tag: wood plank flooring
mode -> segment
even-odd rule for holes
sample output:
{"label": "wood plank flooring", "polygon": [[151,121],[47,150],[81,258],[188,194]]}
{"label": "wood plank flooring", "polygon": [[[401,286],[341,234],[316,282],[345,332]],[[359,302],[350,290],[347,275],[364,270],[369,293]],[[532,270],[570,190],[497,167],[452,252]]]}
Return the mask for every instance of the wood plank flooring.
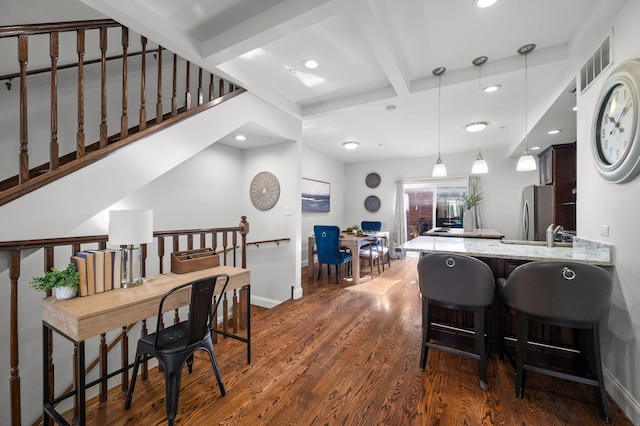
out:
{"label": "wood plank flooring", "polygon": [[[206,354],[201,351],[194,363],[194,373],[190,375],[184,370],[177,417],[177,425],[551,425],[602,425],[591,387],[528,372],[524,399],[514,398],[513,369],[507,361],[500,362],[494,354],[489,365],[489,391],[479,388],[476,360],[430,349],[426,371],[419,370],[421,325],[420,302],[416,282],[416,257],[392,261],[392,267],[374,279],[356,286],[341,274],[341,284],[335,285],[335,276],[327,277],[326,272],[321,280],[307,279],[303,269],[304,298],[286,302],[270,310],[258,308],[252,311],[252,363],[247,366],[245,344],[226,338],[215,346],[227,392],[226,396],[221,397]],[[166,425],[164,377],[153,370],[147,382],[138,381],[131,408],[123,411],[124,395],[118,388],[110,392],[108,402],[98,407],[94,400],[88,407],[88,425]],[[610,400],[613,425],[632,425],[619,408]]]}

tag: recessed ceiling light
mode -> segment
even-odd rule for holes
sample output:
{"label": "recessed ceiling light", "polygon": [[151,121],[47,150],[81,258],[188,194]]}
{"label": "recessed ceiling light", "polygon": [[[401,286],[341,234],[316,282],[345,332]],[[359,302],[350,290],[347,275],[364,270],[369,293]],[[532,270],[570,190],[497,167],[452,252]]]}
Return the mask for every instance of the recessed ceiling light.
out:
{"label": "recessed ceiling light", "polygon": [[359,143],[355,141],[348,141],[343,143],[343,147],[346,149],[351,150],[356,149],[359,145]]}
{"label": "recessed ceiling light", "polygon": [[247,139],[245,135],[239,134],[238,133],[235,137],[236,140],[239,141],[245,141]]}
{"label": "recessed ceiling light", "polygon": [[531,149],[532,151],[539,150],[542,148],[539,146],[535,146],[531,147]]}
{"label": "recessed ceiling light", "polygon": [[317,61],[313,59],[308,59],[302,62],[302,63],[305,68],[310,69],[316,69],[319,65]]}
{"label": "recessed ceiling light", "polygon": [[497,2],[497,0],[477,0],[476,5],[480,8],[486,8],[491,6]]}
{"label": "recessed ceiling light", "polygon": [[488,124],[487,122],[474,122],[466,125],[465,128],[468,132],[478,132],[484,129],[485,129]]}
{"label": "recessed ceiling light", "polygon": [[573,111],[577,111],[578,107],[577,109],[577,106],[574,106],[570,109]]}
{"label": "recessed ceiling light", "polygon": [[559,133],[562,131],[559,129],[555,129],[548,131],[549,136],[550,135],[554,135]]}
{"label": "recessed ceiling light", "polygon": [[497,84],[496,85],[492,85],[488,86],[483,89],[486,93],[490,93],[495,92],[501,89],[501,85]]}

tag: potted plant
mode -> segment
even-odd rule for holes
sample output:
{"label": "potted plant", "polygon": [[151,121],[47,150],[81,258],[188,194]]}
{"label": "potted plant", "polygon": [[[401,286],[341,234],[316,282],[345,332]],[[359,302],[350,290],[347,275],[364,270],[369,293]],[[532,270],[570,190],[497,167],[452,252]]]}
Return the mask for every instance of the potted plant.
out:
{"label": "potted plant", "polygon": [[67,299],[75,296],[79,287],[79,274],[72,262],[63,270],[59,270],[53,267],[41,277],[34,277],[31,283],[31,287],[37,290],[42,291],[53,290],[57,299]]}
{"label": "potted plant", "polygon": [[465,209],[463,216],[463,228],[465,232],[471,232],[475,228],[474,223],[475,225],[474,215],[472,209],[478,205],[483,199],[483,195],[479,192],[477,183],[471,184],[469,192],[459,195]]}

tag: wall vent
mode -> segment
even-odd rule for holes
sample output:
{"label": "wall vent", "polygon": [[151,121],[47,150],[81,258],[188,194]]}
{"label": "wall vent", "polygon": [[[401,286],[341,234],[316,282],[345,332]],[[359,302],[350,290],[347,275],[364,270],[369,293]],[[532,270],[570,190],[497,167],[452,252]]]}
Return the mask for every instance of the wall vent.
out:
{"label": "wall vent", "polygon": [[612,64],[612,47],[611,43],[612,37],[610,34],[599,46],[594,53],[580,69],[580,92],[581,94],[588,89],[594,80],[605,70]]}

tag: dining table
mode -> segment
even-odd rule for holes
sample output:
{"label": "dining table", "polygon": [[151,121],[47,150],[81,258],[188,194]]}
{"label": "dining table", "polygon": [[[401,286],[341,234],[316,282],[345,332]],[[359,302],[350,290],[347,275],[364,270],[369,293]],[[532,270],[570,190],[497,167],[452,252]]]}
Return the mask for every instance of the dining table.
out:
{"label": "dining table", "polygon": [[[352,256],[352,276],[355,282],[360,282],[360,260],[359,251],[360,247],[371,243],[370,239],[374,237],[383,239],[383,244],[387,245],[386,243],[389,237],[389,231],[380,231],[378,232],[370,232],[359,234],[341,232],[339,240],[340,246],[350,249]],[[314,255],[316,254],[315,245],[315,235],[310,235],[308,243],[308,277],[315,277],[315,262]]]}

